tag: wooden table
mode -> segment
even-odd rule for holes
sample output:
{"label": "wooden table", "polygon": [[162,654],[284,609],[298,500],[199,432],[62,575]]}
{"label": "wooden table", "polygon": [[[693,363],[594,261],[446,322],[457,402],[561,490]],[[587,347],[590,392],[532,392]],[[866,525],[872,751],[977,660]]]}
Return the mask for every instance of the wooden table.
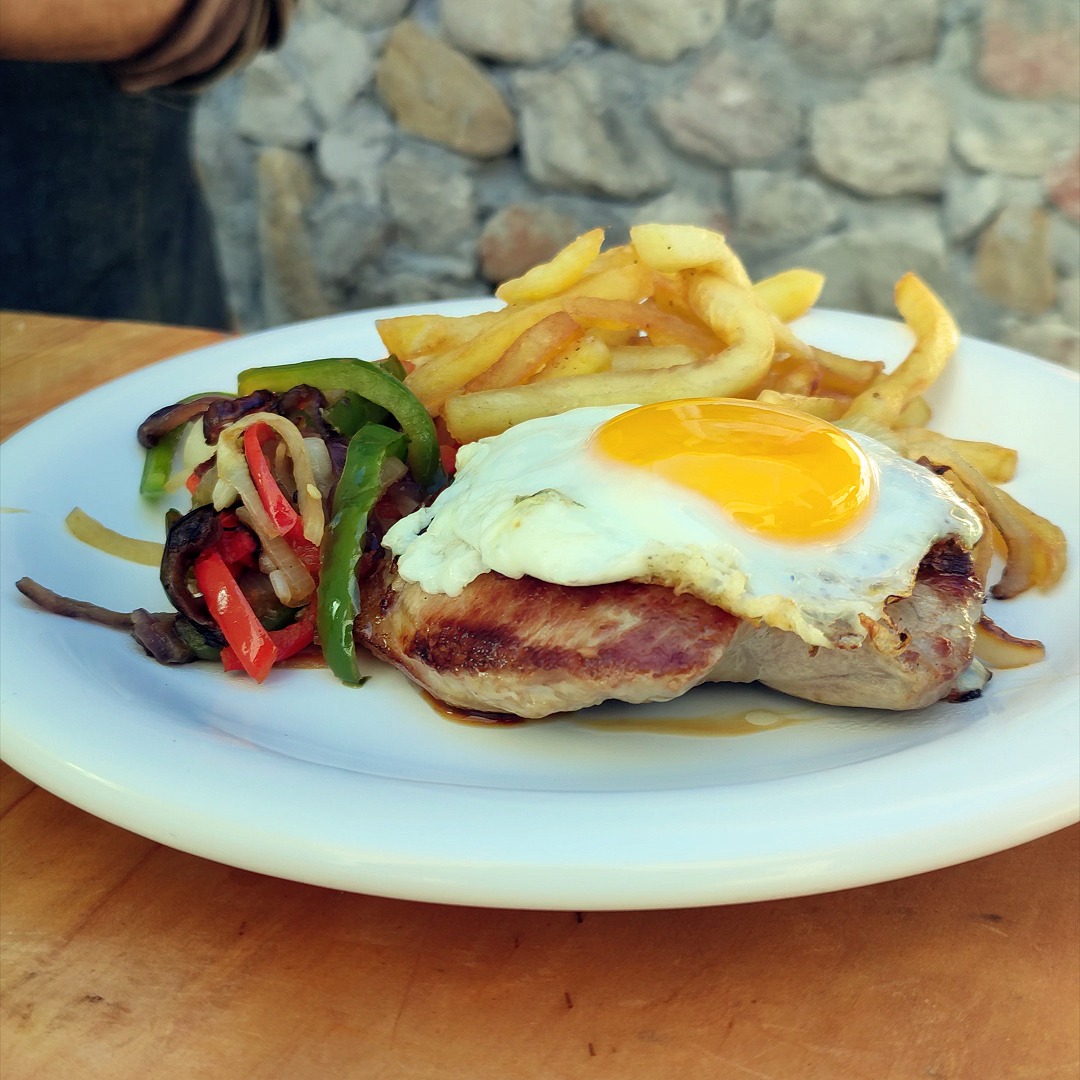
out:
{"label": "wooden table", "polygon": [[[274,879],[185,855],[95,819],[4,766],[0,774],[3,946],[0,1070],[5,1080],[361,1078],[365,1080],[547,1080],[551,1078],[794,1080],[1069,1080],[1080,1069],[1080,827],[1069,828],[1007,852],[901,881],[802,899],[691,910],[579,914],[460,908],[355,895]],[[67,397],[151,361],[216,340],[211,332],[8,314],[0,317],[3,436]]]}

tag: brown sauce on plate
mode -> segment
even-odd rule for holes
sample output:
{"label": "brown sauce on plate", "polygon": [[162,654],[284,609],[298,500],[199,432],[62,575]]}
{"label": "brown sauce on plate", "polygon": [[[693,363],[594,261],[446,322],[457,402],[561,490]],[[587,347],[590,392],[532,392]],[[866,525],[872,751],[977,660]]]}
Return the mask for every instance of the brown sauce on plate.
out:
{"label": "brown sauce on plate", "polygon": [[756,734],[810,720],[810,715],[796,713],[786,714],[767,709],[753,709],[726,714],[691,716],[659,716],[652,712],[635,713],[635,706],[626,705],[626,714],[609,716],[590,716],[588,710],[582,713],[559,713],[539,719],[527,719],[505,714],[485,713],[461,709],[445,704],[423,690],[422,696],[433,710],[451,721],[471,725],[508,727],[560,721],[574,724],[595,731],[617,733],[627,732],[700,737],[732,737]]}

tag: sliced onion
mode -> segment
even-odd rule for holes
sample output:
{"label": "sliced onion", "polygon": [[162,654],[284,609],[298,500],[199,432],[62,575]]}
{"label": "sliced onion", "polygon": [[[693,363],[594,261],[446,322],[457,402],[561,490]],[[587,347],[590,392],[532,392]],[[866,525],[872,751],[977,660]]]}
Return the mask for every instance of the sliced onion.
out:
{"label": "sliced onion", "polygon": [[243,504],[242,513],[238,510],[238,517],[255,532],[266,555],[285,575],[288,586],[278,599],[290,606],[298,606],[314,593],[315,581],[285,540],[280,536],[265,509],[248,471],[243,455],[222,434],[219,444],[217,462],[219,480],[215,490],[215,508],[222,510],[233,503],[218,504],[222,491],[235,490]]}
{"label": "sliced onion", "polygon": [[[288,607],[298,607],[310,599],[316,588],[314,579],[285,539],[270,531],[264,531],[256,521],[256,516],[246,504],[236,512],[238,519],[256,533],[262,547],[260,566],[267,574],[278,600]],[[264,511],[263,518],[269,523]]]}
{"label": "sliced onion", "polygon": [[185,479],[198,466],[213,456],[215,448],[207,443],[204,437],[202,423],[191,423],[187,433],[182,442],[180,460]]}
{"label": "sliced onion", "polygon": [[[265,423],[281,437],[288,449],[291,458],[304,537],[315,545],[321,544],[325,526],[325,514],[322,491],[316,483],[311,461],[304,439],[294,423],[274,413],[258,412],[249,414],[227,427],[219,436],[217,453],[220,493],[215,489],[215,507],[222,509],[236,499],[227,500],[229,487],[236,492],[254,515],[262,514],[268,534],[272,529],[250,477],[242,449],[243,430],[257,423]],[[245,491],[253,494],[258,510],[245,495]]]}
{"label": "sliced onion", "polygon": [[333,483],[333,467],[328,449],[324,440],[318,437],[306,437],[303,441],[311,464],[314,481],[321,493],[329,491]]}
{"label": "sliced onion", "polygon": [[1045,657],[1045,647],[1041,641],[1015,637],[1000,627],[984,614],[977,625],[975,635],[975,655],[991,668],[1002,669],[1023,667],[1042,661]]}
{"label": "sliced onion", "polygon": [[164,549],[163,543],[136,539],[116,532],[89,515],[79,507],[74,507],[65,519],[66,526],[77,539],[99,550],[137,564],[157,567],[161,565]]}

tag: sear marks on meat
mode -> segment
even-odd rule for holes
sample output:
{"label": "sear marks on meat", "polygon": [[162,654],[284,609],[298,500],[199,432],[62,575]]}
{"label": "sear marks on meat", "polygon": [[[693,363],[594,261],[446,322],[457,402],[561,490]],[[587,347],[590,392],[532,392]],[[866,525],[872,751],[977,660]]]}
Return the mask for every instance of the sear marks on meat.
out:
{"label": "sear marks on meat", "polygon": [[473,581],[457,598],[430,594],[399,577],[394,560],[385,554],[360,584],[361,615],[355,624],[358,642],[398,667],[438,699],[461,709],[533,717],[583,708],[611,698],[634,703],[672,699],[701,682],[759,682],[798,697],[829,704],[896,710],[918,709],[943,698],[959,700],[977,696],[987,677],[973,658],[974,634],[985,589],[974,573],[970,556],[953,543],[937,545],[922,563],[912,595],[889,603],[884,621],[873,625],[865,642],[857,649],[814,649],[790,632],[754,625],[688,594],[677,595],[667,587],[626,582],[597,586],[569,587],[487,573]]}
{"label": "sear marks on meat", "polygon": [[628,582],[568,588],[528,578],[514,580],[490,572],[473,581],[458,598],[429,594],[398,576],[393,559],[383,557],[360,584],[360,612],[355,629],[361,645],[394,664],[441,701],[461,709],[534,718],[593,705],[610,698],[636,703],[672,699],[702,681],[719,661],[740,622],[733,616],[690,595],[676,596],[666,587]]}

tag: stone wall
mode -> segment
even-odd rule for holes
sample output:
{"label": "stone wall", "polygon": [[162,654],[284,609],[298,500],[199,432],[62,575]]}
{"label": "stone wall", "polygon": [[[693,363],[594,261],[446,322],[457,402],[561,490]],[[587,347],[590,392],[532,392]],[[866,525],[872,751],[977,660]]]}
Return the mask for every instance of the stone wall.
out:
{"label": "stone wall", "polygon": [[284,47],[207,93],[199,109],[196,149],[216,218],[237,323],[249,329],[360,307],[485,293],[587,228],[604,225],[612,242],[623,242],[630,224],[646,220],[694,222],[723,228],[756,277],[796,263],[827,272],[826,306],[892,315],[892,283],[909,267],[921,273],[953,306],[965,330],[1077,367],[1080,335],[1080,29],[1074,0],[577,0],[310,0],[301,9]]}

